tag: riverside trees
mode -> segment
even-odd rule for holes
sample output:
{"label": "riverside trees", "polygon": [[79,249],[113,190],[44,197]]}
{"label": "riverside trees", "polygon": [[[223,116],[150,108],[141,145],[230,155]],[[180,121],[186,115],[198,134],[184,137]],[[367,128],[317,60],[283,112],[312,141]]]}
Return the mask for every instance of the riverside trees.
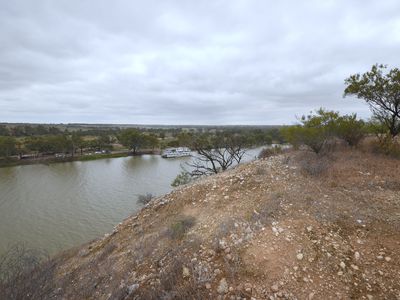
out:
{"label": "riverside trees", "polygon": [[191,147],[199,154],[191,162],[187,164],[194,169],[191,173],[192,176],[199,176],[212,174],[221,172],[226,170],[233,165],[240,163],[240,162],[245,154],[245,146],[247,145],[247,141],[245,137],[237,134],[227,133],[222,133],[214,135],[202,135],[194,139]]}
{"label": "riverside trees", "polygon": [[358,144],[366,134],[366,127],[364,121],[358,119],[356,114],[340,116],[338,112],[325,110],[321,108],[319,110],[306,116],[304,114],[300,120],[300,124],[294,126],[286,127],[281,130],[283,135],[287,141],[296,147],[302,145],[306,145],[314,152],[318,154],[323,150],[325,146],[331,138],[339,138],[344,140],[351,146],[357,146]]}
{"label": "riverside trees", "polygon": [[371,70],[363,74],[354,74],[345,80],[346,88],[344,92],[344,96],[348,96],[353,95],[366,101],[370,107],[375,119],[385,126],[388,132],[393,138],[400,133],[400,71],[398,68],[394,68],[385,73],[387,66],[375,64],[377,65],[372,66]]}

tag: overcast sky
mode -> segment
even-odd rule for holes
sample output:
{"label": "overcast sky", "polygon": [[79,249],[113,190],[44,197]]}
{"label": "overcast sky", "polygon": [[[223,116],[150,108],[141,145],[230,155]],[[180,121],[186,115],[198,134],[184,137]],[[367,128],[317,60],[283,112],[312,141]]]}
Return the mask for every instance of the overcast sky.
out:
{"label": "overcast sky", "polygon": [[344,80],[349,74],[367,71],[375,62],[399,67],[400,54],[400,1],[328,1],[252,1],[248,0],[144,1],[59,0],[55,1],[32,0],[0,0],[0,122],[54,122],[173,124],[293,124],[298,116],[321,106],[343,112],[357,112],[360,117],[369,117],[368,107],[359,99],[343,98]]}

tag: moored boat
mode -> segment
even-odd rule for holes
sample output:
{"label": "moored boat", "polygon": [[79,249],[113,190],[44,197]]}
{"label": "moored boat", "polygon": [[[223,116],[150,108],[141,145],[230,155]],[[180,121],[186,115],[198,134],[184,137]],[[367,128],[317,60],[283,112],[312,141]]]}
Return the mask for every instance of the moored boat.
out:
{"label": "moored boat", "polygon": [[191,156],[191,151],[189,148],[185,147],[180,147],[176,148],[169,148],[165,149],[162,153],[162,157],[164,158],[168,158],[181,157]]}

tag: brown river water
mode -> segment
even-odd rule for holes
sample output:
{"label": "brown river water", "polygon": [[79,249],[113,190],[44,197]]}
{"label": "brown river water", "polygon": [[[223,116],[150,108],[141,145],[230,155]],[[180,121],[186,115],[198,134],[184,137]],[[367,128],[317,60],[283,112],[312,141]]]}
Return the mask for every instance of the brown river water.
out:
{"label": "brown river water", "polygon": [[[171,182],[181,170],[181,165],[190,160],[190,158],[165,159],[158,155],[142,155],[144,156],[104,159],[92,161],[61,163],[46,165],[30,165],[5,168],[0,168],[0,254],[4,252],[8,247],[16,243],[23,243],[28,247],[43,249],[51,254],[83,243],[98,237],[112,230],[112,227],[142,207],[137,202],[137,195],[148,193],[159,196],[172,191]],[[248,151],[244,161],[253,160],[262,148],[257,148]]]}

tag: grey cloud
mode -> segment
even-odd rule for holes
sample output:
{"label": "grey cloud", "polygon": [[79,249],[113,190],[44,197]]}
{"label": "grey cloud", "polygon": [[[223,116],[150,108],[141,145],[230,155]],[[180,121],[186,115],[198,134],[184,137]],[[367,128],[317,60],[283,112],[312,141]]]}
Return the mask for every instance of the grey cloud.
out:
{"label": "grey cloud", "polygon": [[353,73],[365,71],[377,62],[396,66],[400,49],[400,3],[396,1],[294,1],[145,1],[53,1],[47,0],[31,1],[13,0],[0,3],[0,121],[57,122],[197,124],[289,124],[296,121],[296,116],[322,106],[347,113],[354,111],[364,118],[369,116],[368,108],[359,100],[342,98],[344,78]]}

